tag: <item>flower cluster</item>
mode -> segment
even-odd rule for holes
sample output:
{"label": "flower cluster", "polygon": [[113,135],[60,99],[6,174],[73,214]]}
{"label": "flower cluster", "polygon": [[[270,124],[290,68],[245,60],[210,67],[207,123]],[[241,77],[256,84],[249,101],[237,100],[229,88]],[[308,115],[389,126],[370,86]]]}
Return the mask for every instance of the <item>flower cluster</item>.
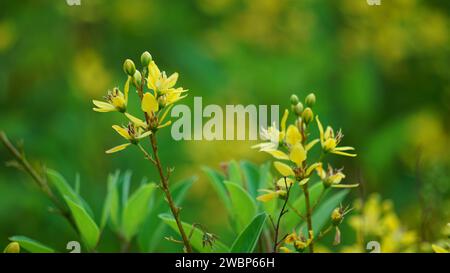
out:
{"label": "flower cluster", "polygon": [[[262,136],[263,142],[252,147],[269,154],[276,159],[273,165],[279,174],[279,178],[272,189],[261,189],[262,194],[256,198],[260,201],[265,202],[278,198],[288,203],[290,187],[298,184],[304,193],[307,211],[304,218],[308,225],[308,239],[304,238],[302,234],[298,235],[295,231],[286,238],[285,243],[292,244],[297,251],[302,251],[308,246],[312,252],[313,248],[312,212],[320,199],[314,204],[310,201],[308,185],[315,172],[323,185],[324,192],[330,188],[350,188],[358,186],[358,184],[340,184],[345,177],[341,169],[335,169],[329,163],[325,169],[323,161],[326,155],[332,154],[350,157],[355,157],[354,148],[349,146],[339,146],[344,138],[341,130],[335,131],[331,126],[327,126],[325,130],[317,115],[315,115],[312,109],[316,102],[316,94],[310,93],[304,100],[305,106],[295,94],[290,97],[291,110],[295,115],[295,121],[288,125],[289,109],[284,110],[279,130],[275,124],[270,127],[262,130]],[[309,152],[320,142],[320,158],[314,160]],[[315,122],[319,138],[310,139]],[[334,216],[339,212],[343,215],[345,211],[335,211]],[[289,250],[285,247],[279,249],[285,251]],[[280,217],[286,212],[282,210]],[[337,224],[335,226],[338,232]]]}
{"label": "flower cluster", "polygon": [[[142,72],[136,69],[134,62],[129,59],[125,60],[123,67],[124,71],[127,75],[127,79],[124,86],[123,92],[116,87],[105,96],[105,101],[93,100],[94,107],[93,110],[97,112],[118,112],[123,113],[130,122],[125,126],[113,125],[112,128],[120,135],[128,141],[125,143],[107,150],[106,153],[113,153],[123,150],[132,144],[139,145],[140,140],[154,133],[159,129],[167,126],[171,124],[171,120],[165,121],[165,120],[173,104],[187,96],[182,94],[188,91],[180,87],[175,87],[179,76],[176,72],[167,77],[166,71],[161,71],[153,60],[149,52],[144,52],[141,56]],[[139,97],[144,119],[138,118],[127,112],[130,85],[134,86]]]}

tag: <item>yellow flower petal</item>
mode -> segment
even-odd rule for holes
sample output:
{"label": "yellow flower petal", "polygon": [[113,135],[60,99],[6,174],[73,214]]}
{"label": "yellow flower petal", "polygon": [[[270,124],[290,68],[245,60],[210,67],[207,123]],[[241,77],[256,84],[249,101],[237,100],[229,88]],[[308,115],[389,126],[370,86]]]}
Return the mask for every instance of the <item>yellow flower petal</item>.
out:
{"label": "yellow flower petal", "polygon": [[359,186],[359,184],[334,184],[332,185],[331,186],[331,187],[336,188],[354,188]]}
{"label": "yellow flower petal", "polygon": [[132,77],[130,76],[128,76],[127,80],[124,87],[124,95],[125,105],[127,105],[128,99],[129,87]]}
{"label": "yellow flower petal", "polygon": [[158,67],[154,61],[151,61],[148,67],[149,72],[148,79],[148,88],[156,91],[157,89],[157,80],[158,82],[161,76],[161,73]]}
{"label": "yellow flower petal", "polygon": [[289,176],[293,176],[295,175],[291,167],[288,165],[278,161],[277,161],[273,163],[274,165],[274,166],[281,175],[286,177]]}
{"label": "yellow flower petal", "polygon": [[276,182],[278,183],[276,183],[278,187],[286,189],[284,188],[286,188],[286,184],[289,188],[294,182],[294,180],[289,178],[283,178],[285,177],[281,178]]}
{"label": "yellow flower petal", "polygon": [[158,103],[155,97],[150,93],[145,93],[143,97],[141,107],[143,111],[149,113],[149,114],[153,112],[154,113],[156,113],[158,111],[159,107]]}
{"label": "yellow flower petal", "polygon": [[162,124],[158,125],[157,129],[158,128],[159,129],[166,127],[170,125],[172,121],[170,120],[165,123],[161,125]]}
{"label": "yellow flower petal", "polygon": [[174,72],[171,76],[170,75],[167,79],[165,83],[164,89],[168,89],[173,87],[176,83],[178,79],[179,74],[175,72],[175,74]]}
{"label": "yellow flower petal", "polygon": [[144,121],[128,113],[125,113],[126,117],[137,126],[140,127],[144,128],[147,127],[147,123]]}
{"label": "yellow flower petal", "polygon": [[257,199],[258,201],[265,202],[271,201],[273,199],[278,196],[277,192],[269,192],[269,193],[258,196]]}
{"label": "yellow flower petal", "polygon": [[284,152],[277,150],[263,150],[263,151],[268,153],[272,155],[274,158],[282,160],[289,160],[289,156],[284,153]]}
{"label": "yellow flower petal", "polygon": [[129,135],[128,130],[124,128],[117,125],[113,125],[112,128],[119,134],[123,137],[128,140],[131,140],[131,136]]}
{"label": "yellow flower petal", "polygon": [[352,151],[356,149],[354,147],[346,146],[340,146],[342,147],[337,147],[333,150],[340,151]]}
{"label": "yellow flower petal", "polygon": [[117,111],[115,107],[109,103],[96,100],[92,100],[93,104],[98,108],[93,108],[94,111],[99,112],[110,112]]}
{"label": "yellow flower petal", "polygon": [[297,127],[293,125],[290,125],[287,130],[286,133],[286,143],[287,143],[292,146],[302,141],[302,136],[299,131]]}
{"label": "yellow flower petal", "polygon": [[356,154],[352,154],[344,152],[333,150],[332,149],[331,153],[344,156],[352,157],[356,157],[358,155]]}
{"label": "yellow flower petal", "polygon": [[304,150],[303,146],[299,143],[292,147],[290,154],[290,160],[295,163],[299,168],[305,160],[307,156],[306,153],[305,148]]}
{"label": "yellow flower petal", "polygon": [[286,108],[282,118],[281,123],[281,132],[285,132],[286,128],[286,124],[289,112]]}
{"label": "yellow flower petal", "polygon": [[316,119],[318,127],[320,134],[320,140],[323,144],[324,140],[324,132],[323,127],[319,119],[318,115],[316,115]]}
{"label": "yellow flower petal", "polygon": [[307,184],[310,178],[305,178],[300,181],[299,182],[299,186],[303,186],[303,185]]}
{"label": "yellow flower petal", "polygon": [[124,143],[126,144],[119,145],[110,149],[105,152],[108,154],[109,154],[124,150],[125,149],[130,145],[132,144],[130,143]]}
{"label": "yellow flower petal", "polygon": [[305,175],[309,177],[312,172],[313,171],[317,168],[322,166],[321,163],[315,163],[311,165],[307,168],[307,169],[305,173]]}
{"label": "yellow flower petal", "polygon": [[316,144],[321,140],[319,139],[315,139],[309,142],[309,143],[305,145],[305,150],[308,151],[312,148],[313,148],[315,144]]}

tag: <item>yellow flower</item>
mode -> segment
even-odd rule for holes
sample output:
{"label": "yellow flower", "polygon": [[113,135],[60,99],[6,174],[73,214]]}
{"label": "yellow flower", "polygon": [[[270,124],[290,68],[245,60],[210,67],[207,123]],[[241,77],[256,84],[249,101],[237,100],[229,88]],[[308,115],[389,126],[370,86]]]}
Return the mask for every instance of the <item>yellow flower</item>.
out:
{"label": "yellow flower", "polygon": [[290,234],[287,236],[286,237],[284,241],[286,242],[284,243],[290,244],[298,240],[299,240],[299,239],[295,231],[294,232]]}
{"label": "yellow flower", "polygon": [[281,247],[278,249],[284,253],[292,253],[292,252],[289,248],[285,247]]}
{"label": "yellow flower", "polygon": [[272,200],[281,196],[282,197],[286,195],[286,191],[284,190],[275,190],[277,191],[262,189],[261,188],[260,192],[267,192],[257,197],[257,200],[263,202],[267,202]]}
{"label": "yellow flower", "polygon": [[323,127],[317,115],[316,118],[320,134],[320,140],[322,147],[322,149],[326,152],[345,156],[354,157],[357,155],[345,152],[346,151],[353,151],[354,147],[347,146],[337,147],[341,140],[342,140],[343,136],[342,132],[339,130],[335,136],[335,134],[333,129],[329,125],[327,128],[324,133]]}
{"label": "yellow flower", "polygon": [[318,176],[320,177],[326,187],[345,188],[351,188],[356,187],[360,184],[340,184],[340,183],[345,177],[341,170],[336,170],[331,167],[331,165],[328,165],[328,171],[324,171],[322,163],[318,163],[315,168]]}
{"label": "yellow flower", "polygon": [[165,71],[160,71],[158,67],[154,61],[151,61],[148,67],[148,77],[147,86],[148,88],[153,90],[158,93],[164,94],[173,91],[179,75],[175,71],[171,76],[167,77]]}
{"label": "yellow flower", "polygon": [[127,127],[122,127],[117,125],[113,125],[112,128],[120,135],[124,138],[130,142],[123,144],[122,144],[112,148],[106,151],[108,154],[117,152],[126,149],[129,145],[134,144],[138,144],[139,140],[148,136],[153,132],[149,131],[145,131],[142,127],[138,127],[134,124],[133,123],[129,123]]}
{"label": "yellow flower", "polygon": [[113,91],[109,91],[105,98],[106,102],[95,100],[92,101],[96,107],[92,109],[97,112],[110,112],[117,111],[122,113],[126,111],[128,101],[129,85],[132,77],[128,77],[127,81],[126,81],[123,94],[118,88],[114,88]]}
{"label": "yellow flower", "polygon": [[286,131],[286,124],[289,112],[286,108],[281,121],[281,131],[277,129],[275,122],[270,126],[266,129],[261,127],[261,137],[265,142],[260,143],[252,146],[251,148],[266,152],[278,159],[289,159],[287,155],[283,152],[278,150],[279,143],[282,143],[286,134],[285,129]]}

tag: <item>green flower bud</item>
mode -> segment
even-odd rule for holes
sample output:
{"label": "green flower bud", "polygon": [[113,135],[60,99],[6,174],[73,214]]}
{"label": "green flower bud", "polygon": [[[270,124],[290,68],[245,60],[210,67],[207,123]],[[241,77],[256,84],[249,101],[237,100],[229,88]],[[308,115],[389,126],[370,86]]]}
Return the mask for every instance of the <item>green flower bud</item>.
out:
{"label": "green flower bud", "polygon": [[134,82],[136,86],[141,86],[142,82],[142,77],[141,73],[137,70],[136,70],[133,76]]}
{"label": "green flower bud", "polygon": [[157,100],[160,108],[164,108],[166,106],[167,102],[167,97],[164,95],[160,95],[162,96],[159,96]]}
{"label": "green flower bud", "polygon": [[132,76],[135,74],[136,69],[135,65],[133,61],[129,59],[126,59],[123,65],[123,69],[124,71],[127,75]]}
{"label": "green flower bud", "polygon": [[308,107],[312,107],[315,103],[316,101],[316,97],[314,93],[310,93],[305,99],[305,102]]}
{"label": "green flower bud", "polygon": [[20,253],[20,247],[19,243],[15,242],[12,242],[8,244],[4,250],[4,253]]}
{"label": "green flower bud", "polygon": [[308,108],[305,108],[302,114],[302,118],[305,123],[307,124],[311,122],[312,120],[313,122],[314,117],[313,110],[312,112],[311,108],[307,107]]}
{"label": "green flower bud", "polygon": [[292,105],[297,105],[299,102],[298,96],[294,94],[292,94],[290,98],[290,101]]}
{"label": "green flower bud", "polygon": [[304,108],[302,103],[300,102],[299,102],[294,106],[293,110],[297,116],[301,116]]}
{"label": "green flower bud", "polygon": [[148,51],[144,51],[146,52],[142,53],[141,58],[141,64],[145,67],[147,67],[150,63],[152,61],[152,57],[150,53]]}

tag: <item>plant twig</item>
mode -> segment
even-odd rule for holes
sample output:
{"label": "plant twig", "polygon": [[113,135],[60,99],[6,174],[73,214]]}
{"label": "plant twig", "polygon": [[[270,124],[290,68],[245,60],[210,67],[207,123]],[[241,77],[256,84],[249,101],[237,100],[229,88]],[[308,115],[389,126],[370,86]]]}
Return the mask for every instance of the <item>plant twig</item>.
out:
{"label": "plant twig", "polygon": [[277,222],[275,226],[274,243],[273,248],[273,252],[276,254],[279,243],[278,238],[281,219],[288,211],[287,209],[286,211],[286,207],[288,203],[290,191],[292,185],[287,185],[286,177],[284,177],[284,179],[286,190],[286,195],[282,208],[278,217]]}
{"label": "plant twig", "polygon": [[19,152],[15,146],[10,142],[5,132],[1,131],[0,134],[0,139],[3,144],[7,149],[15,158],[20,165],[26,173],[28,173],[42,191],[44,192],[57,208],[57,212],[64,217],[75,230],[78,234],[79,231],[73,219],[71,214],[58,199],[54,194],[48,185],[47,180],[45,175],[41,175],[28,161],[25,157],[23,153]]}

